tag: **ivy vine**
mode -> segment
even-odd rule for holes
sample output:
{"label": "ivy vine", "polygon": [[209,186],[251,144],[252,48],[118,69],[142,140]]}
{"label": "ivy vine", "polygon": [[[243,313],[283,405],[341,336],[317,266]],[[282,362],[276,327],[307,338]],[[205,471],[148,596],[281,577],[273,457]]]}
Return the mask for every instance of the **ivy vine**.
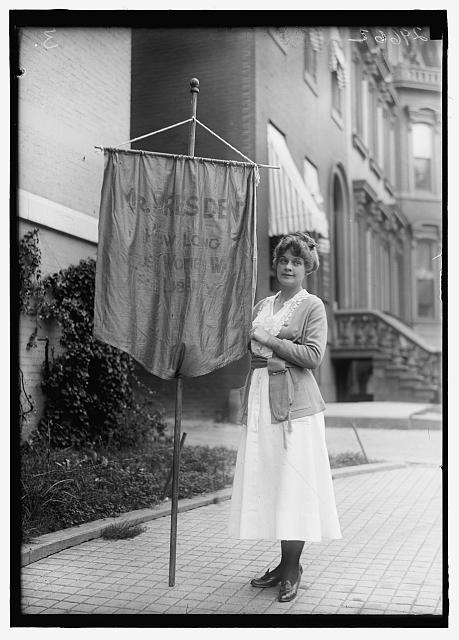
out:
{"label": "ivy vine", "polygon": [[39,230],[35,228],[26,233],[21,240],[19,246],[19,279],[20,285],[19,306],[20,312],[30,315],[35,316],[36,322],[34,330],[27,343],[27,350],[37,346],[36,338],[38,330],[38,320],[44,294],[44,288],[42,280],[41,265],[42,254],[39,244]]}
{"label": "ivy vine", "polygon": [[94,338],[93,333],[96,262],[91,258],[43,278],[40,271],[41,253],[38,242],[38,229],[25,235],[21,244],[21,311],[46,321],[56,321],[61,329],[60,343],[63,349],[43,370],[42,387],[46,397],[45,412],[34,435],[35,440],[46,439],[54,448],[111,445],[119,448],[162,436],[165,428],[161,413],[157,408],[155,394],[139,381],[135,373],[135,362],[129,355]]}

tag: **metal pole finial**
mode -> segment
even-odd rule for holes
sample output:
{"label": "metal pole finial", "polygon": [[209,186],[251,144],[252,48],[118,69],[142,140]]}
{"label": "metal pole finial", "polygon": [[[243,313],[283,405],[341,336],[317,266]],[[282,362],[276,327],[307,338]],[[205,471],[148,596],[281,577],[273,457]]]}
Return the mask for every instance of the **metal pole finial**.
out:
{"label": "metal pole finial", "polygon": [[196,78],[192,78],[190,81],[191,105],[191,118],[189,139],[188,148],[188,155],[194,156],[195,152],[196,121],[197,103],[198,96],[199,90],[199,80]]}

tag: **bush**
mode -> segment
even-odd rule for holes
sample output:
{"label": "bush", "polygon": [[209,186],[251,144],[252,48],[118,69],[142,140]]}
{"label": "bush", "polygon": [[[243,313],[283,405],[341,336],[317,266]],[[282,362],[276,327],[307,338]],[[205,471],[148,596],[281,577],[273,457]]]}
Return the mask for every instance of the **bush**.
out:
{"label": "bush", "polygon": [[112,445],[119,447],[134,445],[141,441],[161,435],[165,427],[160,411],[151,405],[154,394],[140,383],[134,373],[134,360],[127,354],[93,337],[93,324],[96,262],[92,259],[88,259],[43,279],[44,296],[40,309],[40,318],[47,320],[56,319],[61,328],[60,343],[64,349],[53,361],[45,373],[42,385],[46,398],[45,413],[35,438],[46,437],[52,447],[81,447],[89,443],[98,446]]}

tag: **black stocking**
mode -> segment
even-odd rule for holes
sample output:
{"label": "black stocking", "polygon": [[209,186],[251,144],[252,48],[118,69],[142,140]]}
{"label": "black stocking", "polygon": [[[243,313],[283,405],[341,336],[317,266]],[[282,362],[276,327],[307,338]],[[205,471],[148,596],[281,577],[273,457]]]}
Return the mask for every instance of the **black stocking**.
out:
{"label": "black stocking", "polygon": [[284,580],[288,579],[292,582],[297,580],[299,569],[299,562],[304,545],[304,541],[298,540],[282,540],[281,543],[282,554],[281,563],[281,575]]}
{"label": "black stocking", "polygon": [[292,582],[296,581],[299,569],[299,561],[304,545],[304,541],[296,540],[281,540],[281,560],[280,562],[271,573],[280,573],[284,580],[288,579]]}

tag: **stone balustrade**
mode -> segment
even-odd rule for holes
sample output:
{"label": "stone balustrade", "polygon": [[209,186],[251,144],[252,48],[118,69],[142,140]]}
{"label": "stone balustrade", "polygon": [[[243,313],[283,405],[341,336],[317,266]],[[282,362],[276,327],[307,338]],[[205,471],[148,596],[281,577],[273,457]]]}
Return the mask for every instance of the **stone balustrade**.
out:
{"label": "stone balustrade", "polygon": [[340,351],[346,353],[349,358],[371,357],[376,368],[383,369],[386,377],[395,377],[402,387],[435,392],[439,392],[441,380],[441,353],[424,342],[415,332],[398,320],[377,310],[340,310],[335,312],[335,329],[334,344],[332,350],[335,356],[339,356]]}

